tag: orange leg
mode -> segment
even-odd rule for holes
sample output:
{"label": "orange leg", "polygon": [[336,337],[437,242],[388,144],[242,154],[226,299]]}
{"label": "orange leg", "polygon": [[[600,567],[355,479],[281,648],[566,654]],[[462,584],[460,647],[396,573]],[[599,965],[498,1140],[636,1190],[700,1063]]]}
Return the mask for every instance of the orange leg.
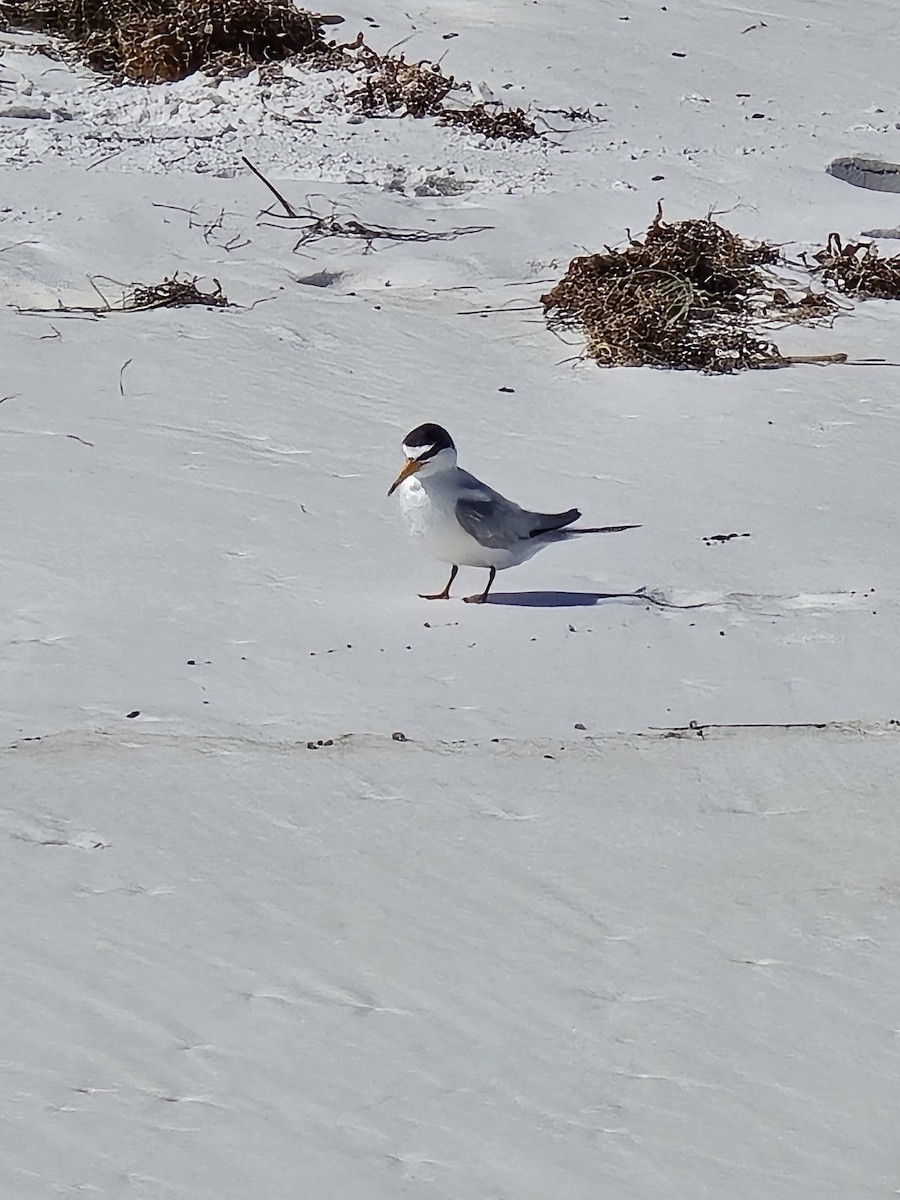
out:
{"label": "orange leg", "polygon": [[449,579],[445,587],[442,592],[435,594],[420,594],[420,597],[428,600],[445,600],[450,598],[450,589],[457,574],[459,569],[457,565],[453,565]]}
{"label": "orange leg", "polygon": [[483,593],[470,596],[464,597],[464,602],[469,603],[485,603],[488,597],[489,592],[496,575],[496,568],[491,567],[488,581]]}

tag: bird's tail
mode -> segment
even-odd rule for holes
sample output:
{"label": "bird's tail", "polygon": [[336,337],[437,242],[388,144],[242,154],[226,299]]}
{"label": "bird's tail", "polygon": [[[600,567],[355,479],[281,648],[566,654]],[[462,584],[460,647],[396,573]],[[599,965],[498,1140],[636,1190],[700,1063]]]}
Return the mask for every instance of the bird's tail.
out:
{"label": "bird's tail", "polygon": [[641,525],[621,525],[619,526],[613,526],[589,528],[579,528],[560,530],[567,536],[571,536],[590,533],[597,533],[602,534],[617,533],[641,528]]}
{"label": "bird's tail", "polygon": [[559,531],[565,526],[570,525],[581,517],[581,513],[576,507],[565,512],[553,514],[541,513],[528,513],[532,527],[529,534],[532,538],[546,535]]}
{"label": "bird's tail", "polygon": [[540,537],[542,542],[554,542],[566,540],[585,534],[602,534],[617,533],[640,528],[639,524],[614,526],[583,528],[551,528],[538,530],[532,533],[531,537]]}

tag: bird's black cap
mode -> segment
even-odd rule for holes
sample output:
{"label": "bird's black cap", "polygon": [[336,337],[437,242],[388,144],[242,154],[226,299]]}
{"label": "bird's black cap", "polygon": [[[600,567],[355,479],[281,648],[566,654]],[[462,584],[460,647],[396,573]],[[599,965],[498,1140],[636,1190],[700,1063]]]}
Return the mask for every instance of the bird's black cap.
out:
{"label": "bird's black cap", "polygon": [[425,423],[411,431],[403,440],[404,447],[409,451],[423,450],[421,454],[416,454],[415,458],[423,460],[432,457],[444,449],[455,449],[454,443],[448,432],[442,427],[433,423]]}

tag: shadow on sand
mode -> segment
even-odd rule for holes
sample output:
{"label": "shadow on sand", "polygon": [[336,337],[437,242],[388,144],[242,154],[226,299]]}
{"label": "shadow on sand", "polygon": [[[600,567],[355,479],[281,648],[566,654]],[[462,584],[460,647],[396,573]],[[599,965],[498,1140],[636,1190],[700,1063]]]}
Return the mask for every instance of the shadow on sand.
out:
{"label": "shadow on sand", "polygon": [[706,607],[703,603],[687,604],[677,604],[644,589],[639,589],[635,592],[611,593],[563,591],[526,591],[514,593],[490,593],[487,604],[539,608],[557,608],[590,607],[613,602],[624,602],[632,604],[649,605],[665,609],[689,610]]}

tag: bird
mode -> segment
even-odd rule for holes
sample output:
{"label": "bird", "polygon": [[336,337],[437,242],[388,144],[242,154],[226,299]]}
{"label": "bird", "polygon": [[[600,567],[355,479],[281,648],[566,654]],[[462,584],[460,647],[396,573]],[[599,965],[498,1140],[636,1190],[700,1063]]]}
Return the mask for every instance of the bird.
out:
{"label": "bird", "polygon": [[449,579],[442,592],[419,595],[426,600],[446,600],[461,565],[488,569],[489,577],[483,592],[463,598],[466,603],[486,603],[497,571],[524,563],[547,545],[589,533],[608,533],[640,528],[636,525],[611,526],[599,528],[571,528],[582,515],[576,507],[560,513],[542,513],[525,510],[458,466],[456,445],[445,427],[430,422],[418,426],[403,438],[404,464],[388,491],[388,497],[398,490],[400,506],[412,534],[420,538],[434,557],[452,566]]}

